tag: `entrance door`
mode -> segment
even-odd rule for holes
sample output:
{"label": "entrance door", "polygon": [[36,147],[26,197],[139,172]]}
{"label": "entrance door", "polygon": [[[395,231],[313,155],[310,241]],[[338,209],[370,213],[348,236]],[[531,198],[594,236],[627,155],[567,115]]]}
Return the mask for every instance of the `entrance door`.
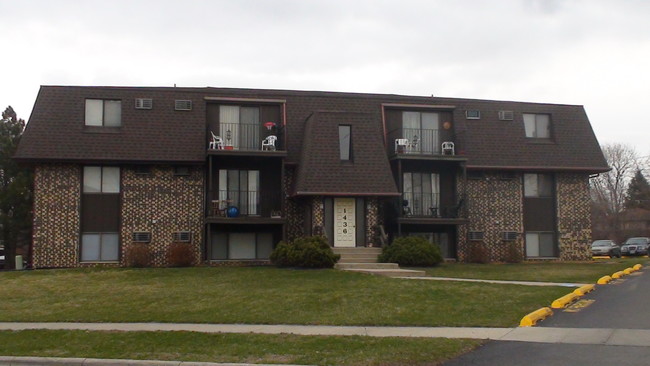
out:
{"label": "entrance door", "polygon": [[356,228],[355,202],[355,198],[334,198],[334,247],[356,247]]}

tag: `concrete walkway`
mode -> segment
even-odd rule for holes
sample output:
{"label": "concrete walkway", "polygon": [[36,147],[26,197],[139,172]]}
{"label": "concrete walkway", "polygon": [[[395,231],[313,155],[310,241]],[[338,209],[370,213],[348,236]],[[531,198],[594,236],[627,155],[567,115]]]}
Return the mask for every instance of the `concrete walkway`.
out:
{"label": "concrete walkway", "polygon": [[472,282],[502,284],[522,285],[529,286],[547,286],[570,287],[581,287],[587,284],[575,283],[562,283],[548,282],[526,281],[493,280],[473,279],[460,278],[438,277],[416,277],[410,276],[408,277],[395,277],[402,279],[428,280],[447,281]]}
{"label": "concrete walkway", "polygon": [[0,323],[0,330],[19,330],[38,329],[61,330],[118,331],[185,331],[205,333],[239,333],[280,334],[342,336],[399,337],[434,338],[463,338],[491,340],[548,343],[614,345],[650,347],[650,330],[634,329],[570,328],[535,327],[525,328],[443,327],[388,327],[336,326],[286,325],[215,324],[141,323]]}
{"label": "concrete walkway", "polygon": [[46,365],[67,366],[156,366],[298,366],[300,365],[260,364],[226,363],[193,362],[171,361],[141,360],[116,359],[71,358],[35,357],[22,357],[0,356],[0,366],[42,366]]}

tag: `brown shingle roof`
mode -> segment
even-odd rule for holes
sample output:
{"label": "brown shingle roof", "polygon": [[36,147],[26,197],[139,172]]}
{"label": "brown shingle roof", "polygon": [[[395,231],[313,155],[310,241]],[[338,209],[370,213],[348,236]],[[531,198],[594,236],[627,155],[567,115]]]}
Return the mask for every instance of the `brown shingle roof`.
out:
{"label": "brown shingle roof", "polygon": [[[286,100],[287,161],[302,164],[305,121],[315,111],[323,110],[354,112],[371,116],[358,123],[374,125],[373,131],[381,136],[382,126],[382,103],[389,103],[455,106],[453,113],[457,152],[466,154],[468,168],[577,170],[588,172],[602,172],[608,168],[585,112],[582,106],[412,96],[327,92],[217,88],[92,87],[42,86],[30,120],[15,157],[23,161],[135,161],[179,162],[198,163],[204,162],[207,143],[206,128],[206,97],[270,98]],[[122,126],[117,133],[93,133],[84,128],[84,102],[86,98],[114,98],[122,100]],[[525,138],[521,113],[544,113],[552,115],[552,143],[541,144]],[[188,99],[193,101],[193,110],[189,112],[174,111],[174,99]],[[134,98],[153,98],[153,110],[135,110]],[[514,112],[514,121],[498,121],[498,110],[510,110]],[[481,110],[481,120],[467,120],[464,113],[468,108]]]}
{"label": "brown shingle roof", "polygon": [[[368,195],[399,195],[393,179],[387,156],[383,148],[382,135],[374,115],[365,113],[316,111],[306,123],[302,155],[298,172],[295,193],[299,195],[341,194]],[[351,125],[351,158],[348,162],[340,160],[339,139],[339,125]]]}

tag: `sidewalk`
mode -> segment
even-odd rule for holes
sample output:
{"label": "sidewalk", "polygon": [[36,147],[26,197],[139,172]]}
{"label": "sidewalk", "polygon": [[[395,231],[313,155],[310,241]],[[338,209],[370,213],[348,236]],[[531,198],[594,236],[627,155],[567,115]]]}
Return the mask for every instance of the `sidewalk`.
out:
{"label": "sidewalk", "polygon": [[527,286],[547,286],[570,287],[581,287],[587,284],[575,283],[564,283],[548,282],[526,281],[497,280],[471,279],[461,278],[439,277],[427,277],[395,277],[400,279],[423,280],[450,281],[469,282],[500,284],[522,285]]}
{"label": "sidewalk", "polygon": [[60,330],[117,331],[184,331],[206,333],[236,333],[281,334],[339,336],[400,337],[431,338],[461,338],[491,340],[548,343],[614,345],[650,347],[650,330],[634,329],[572,328],[532,327],[504,328],[462,327],[387,327],[286,325],[217,324],[161,323],[0,323],[0,330],[18,330],[37,329]]}
{"label": "sidewalk", "polygon": [[265,364],[229,363],[190,362],[174,361],[138,360],[116,359],[69,358],[35,357],[22,357],[0,356],[0,366],[39,366],[43,365],[62,366],[151,366],[301,366],[303,365],[273,364]]}

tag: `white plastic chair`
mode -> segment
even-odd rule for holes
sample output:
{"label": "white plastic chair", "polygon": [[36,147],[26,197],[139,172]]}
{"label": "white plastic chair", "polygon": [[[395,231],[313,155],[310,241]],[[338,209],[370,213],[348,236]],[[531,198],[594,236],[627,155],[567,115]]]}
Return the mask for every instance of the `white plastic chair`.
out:
{"label": "white plastic chair", "polygon": [[224,149],[224,143],[223,139],[219,136],[215,135],[211,130],[212,139],[210,143],[209,144],[209,149],[217,149],[221,150]]}
{"label": "white plastic chair", "polygon": [[263,140],[262,139],[261,148],[263,150],[267,150],[274,151],[276,150],[275,143],[278,137],[274,135],[270,135]]}
{"label": "white plastic chair", "polygon": [[455,152],[454,143],[449,141],[446,141],[442,143],[442,154],[445,155],[455,155]]}
{"label": "white plastic chair", "polygon": [[399,139],[395,139],[395,151],[396,153],[405,151],[409,145],[409,143],[408,139],[400,138]]}

